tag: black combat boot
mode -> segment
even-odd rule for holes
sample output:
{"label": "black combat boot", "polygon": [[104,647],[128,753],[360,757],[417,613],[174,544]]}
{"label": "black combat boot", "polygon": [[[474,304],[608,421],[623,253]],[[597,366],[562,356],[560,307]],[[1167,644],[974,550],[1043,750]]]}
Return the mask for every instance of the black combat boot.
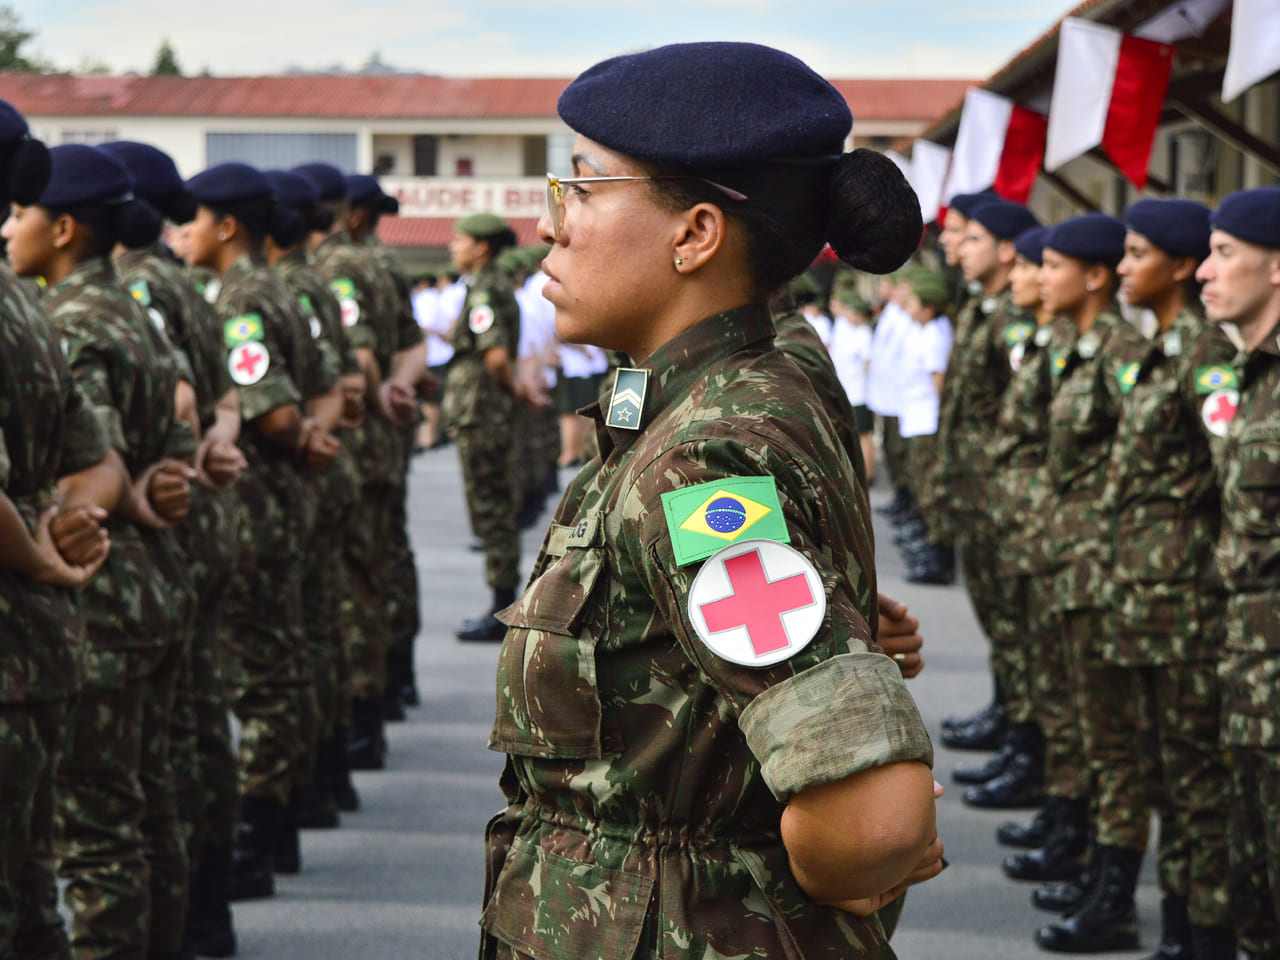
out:
{"label": "black combat boot", "polygon": [[888,504],[875,508],[876,513],[892,518],[898,515],[911,504],[912,499],[910,494],[905,487],[897,487],[893,497]]}
{"label": "black combat boot", "polygon": [[233,852],[231,847],[205,845],[191,878],[190,898],[183,946],[196,956],[222,958],[235,956],[236,942],[228,896]]}
{"label": "black combat boot", "polygon": [[331,761],[331,787],[335,803],[339,811],[346,813],[356,812],[359,808],[359,798],[350,775],[351,770],[347,755],[350,732],[346,725],[338,725],[335,731],[335,735],[328,743]]}
{"label": "black combat boot", "polygon": [[943,730],[941,737],[943,745],[951,749],[972,750],[998,750],[1008,732],[1007,716],[1003,705],[998,705],[994,708],[986,711],[972,723],[966,726]]}
{"label": "black combat boot", "polygon": [[941,729],[948,732],[971,726],[996,711],[1003,711],[1003,692],[998,678],[994,683],[993,699],[990,703],[972,715],[961,717],[952,717],[944,718],[941,722]]}
{"label": "black combat boot", "polygon": [[[1188,915],[1186,898],[1166,895],[1161,902],[1161,939],[1158,950],[1146,960],[1194,960],[1195,956],[1192,940],[1192,929]],[[1234,937],[1231,944],[1234,952]]]}
{"label": "black combat boot", "polygon": [[311,783],[298,790],[297,826],[303,829],[334,829],[341,825],[333,790],[334,774],[333,739],[325,739],[317,743],[313,778]]}
{"label": "black combat boot", "polygon": [[1036,932],[1035,941],[1042,949],[1071,953],[1093,953],[1135,949],[1140,946],[1134,896],[1142,853],[1115,847],[1105,847],[1102,852],[1098,881],[1079,911],[1060,921],[1047,925]]}
{"label": "black combat boot", "polygon": [[1039,806],[1044,801],[1043,784],[1043,736],[1035,723],[1024,723],[1011,726],[1009,737],[1015,752],[1000,775],[984,783],[967,789],[961,799],[966,805],[984,808],[1010,809]]}
{"label": "black combat boot", "polygon": [[977,764],[955,768],[952,773],[952,780],[956,783],[969,785],[986,783],[1004,773],[1018,752],[1014,737],[1010,733],[1005,739],[998,752],[986,761]]}
{"label": "black combat boot", "polygon": [[949,585],[955,582],[955,570],[954,549],[949,546],[943,546],[929,541],[914,558],[908,558],[909,571],[906,580],[911,583],[930,585]]}
{"label": "black combat boot", "polygon": [[506,626],[499,621],[496,614],[515,601],[515,592],[513,588],[493,588],[493,603],[489,611],[476,618],[466,620],[455,634],[459,641],[481,642],[498,642],[505,638]]}
{"label": "black combat boot", "polygon": [[244,797],[241,801],[241,810],[236,843],[233,851],[228,888],[228,900],[233,902],[271,897],[274,893],[271,850],[277,821],[282,813],[281,805],[260,797]]}
{"label": "black combat boot", "polygon": [[1100,874],[1102,848],[1094,844],[1088,861],[1084,869],[1075,876],[1063,881],[1042,884],[1032,892],[1032,903],[1036,908],[1065,915],[1069,915],[1079,910],[1091,892]]}
{"label": "black combat boot", "polygon": [[1002,824],[997,828],[996,837],[998,843],[1005,846],[1027,849],[1033,849],[1043,846],[1062,814],[1063,799],[1050,796],[1028,824],[1009,822]]}
{"label": "black combat boot", "polygon": [[347,742],[347,761],[349,769],[364,771],[382,770],[385,766],[385,742],[381,698],[367,699],[354,699],[351,704],[352,721]]}
{"label": "black combat boot", "polygon": [[1062,801],[1057,812],[1054,825],[1043,846],[1007,857],[1002,865],[1003,872],[1012,879],[1043,882],[1069,879],[1079,875],[1083,867],[1083,860],[1089,844],[1088,814],[1086,805],[1079,801]]}
{"label": "black combat boot", "polygon": [[273,873],[280,875],[295,875],[301,872],[300,841],[298,821],[299,794],[296,788],[291,794],[289,802],[277,818],[276,827],[271,846]]}
{"label": "black combat boot", "polygon": [[1225,927],[1207,927],[1191,926],[1191,935],[1194,952],[1187,956],[1194,956],[1195,960],[1235,960],[1237,953],[1237,943],[1233,930]]}

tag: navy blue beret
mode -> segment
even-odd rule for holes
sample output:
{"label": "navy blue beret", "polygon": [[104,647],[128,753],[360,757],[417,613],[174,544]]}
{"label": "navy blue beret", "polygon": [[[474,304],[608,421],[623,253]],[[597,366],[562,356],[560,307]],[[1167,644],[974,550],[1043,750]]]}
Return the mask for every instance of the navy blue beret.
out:
{"label": "navy blue beret", "polygon": [[1135,233],[1140,234],[1171,257],[1192,257],[1203,259],[1208,256],[1211,212],[1205,205],[1185,199],[1142,199],[1129,207],[1124,218],[1127,227]]}
{"label": "navy blue beret", "polygon": [[23,139],[29,133],[29,127],[24,117],[7,101],[0,100],[0,143],[9,143]]}
{"label": "navy blue beret", "polygon": [[670,45],[606,60],[586,70],[565,88],[558,102],[558,113],[571,129],[610,149],[644,161],[693,169],[752,166],[773,160],[840,156],[853,118],[844,98],[833,86],[797,58],[767,46],[737,42],[701,42]]}
{"label": "navy blue beret", "polygon": [[85,205],[123,203],[133,199],[133,180],[123,164],[105,152],[84,144],[64,144],[50,149],[51,171],[48,183],[37,201],[39,205],[52,209],[62,209]]}
{"label": "navy blue beret", "polygon": [[1123,258],[1126,229],[1121,221],[1111,216],[1099,213],[1091,213],[1067,220],[1050,229],[1049,233],[1044,242],[1044,246],[1066,256],[1080,260],[1088,264],[1101,263],[1114,267]]}
{"label": "navy blue beret", "polygon": [[989,192],[982,193],[959,193],[952,197],[948,204],[948,208],[954,210],[967,218],[971,217],[977,206],[999,200],[998,196]]}
{"label": "navy blue beret", "polygon": [[271,198],[274,193],[271,183],[261,171],[247,164],[236,162],[226,162],[210,168],[187,181],[187,188],[201,205],[210,206]]}
{"label": "navy blue beret", "polygon": [[1212,219],[1211,228],[1226,232],[1243,241],[1270,248],[1280,248],[1280,187],[1263,187],[1233,193],[1224,198]]}
{"label": "navy blue beret", "polygon": [[1050,232],[1050,228],[1036,226],[1026,230],[1016,236],[1015,243],[1015,248],[1018,255],[1038,266],[1043,265],[1043,252],[1046,238]]}
{"label": "navy blue beret", "polygon": [[319,202],[319,192],[313,183],[305,177],[294,171],[266,171],[265,176],[273,190],[278,204],[289,209],[300,210],[316,206]]}
{"label": "navy blue beret", "polygon": [[150,145],[129,141],[113,141],[99,145],[99,149],[113,157],[126,167],[133,179],[135,193],[144,199],[150,200],[171,195],[184,187],[183,181],[173,161],[168,154]]}
{"label": "navy blue beret", "polygon": [[1013,239],[1029,229],[1039,226],[1038,220],[1024,205],[997,199],[989,202],[977,204],[969,218],[978,222],[999,240]]}
{"label": "navy blue beret", "polygon": [[383,213],[397,213],[400,205],[395,198],[388,195],[383,191],[376,177],[363,174],[345,176],[347,195],[353,205],[371,208]]}
{"label": "navy blue beret", "polygon": [[310,180],[319,192],[321,203],[345,199],[347,195],[346,179],[341,171],[333,165],[321,162],[311,162],[292,168],[291,172],[298,174]]}

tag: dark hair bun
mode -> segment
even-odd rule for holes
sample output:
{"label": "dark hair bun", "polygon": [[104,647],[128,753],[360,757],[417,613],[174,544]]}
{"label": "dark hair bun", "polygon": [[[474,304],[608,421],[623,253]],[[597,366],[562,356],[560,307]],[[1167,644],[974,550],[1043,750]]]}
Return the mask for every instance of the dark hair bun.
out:
{"label": "dark hair bun", "polygon": [[285,249],[290,248],[301,242],[309,233],[309,225],[304,213],[279,203],[272,203],[268,221],[268,233],[277,246]]}
{"label": "dark hair bun", "polygon": [[159,200],[150,201],[168,220],[178,224],[184,224],[193,220],[198,210],[198,202],[192,193],[183,188]]}
{"label": "dark hair bun", "polygon": [[149,245],[157,240],[164,226],[164,216],[148,203],[140,198],[135,198],[115,207],[113,226],[116,240],[129,249],[138,249]]}
{"label": "dark hair bun", "polygon": [[923,237],[923,224],[918,198],[899,168],[884,155],[872,150],[861,148],[841,156],[834,169],[831,185],[831,212],[827,229],[827,240],[840,259],[859,270],[874,274],[887,274],[899,268],[918,249]]}
{"label": "dark hair bun", "polygon": [[27,138],[17,142],[9,159],[7,173],[8,199],[23,206],[29,206],[37,202],[48,184],[51,173],[51,160],[49,150],[42,141]]}
{"label": "dark hair bun", "polygon": [[334,212],[331,208],[324,206],[315,206],[310,209],[306,215],[308,220],[309,231],[320,232],[327,232],[332,228],[335,217]]}

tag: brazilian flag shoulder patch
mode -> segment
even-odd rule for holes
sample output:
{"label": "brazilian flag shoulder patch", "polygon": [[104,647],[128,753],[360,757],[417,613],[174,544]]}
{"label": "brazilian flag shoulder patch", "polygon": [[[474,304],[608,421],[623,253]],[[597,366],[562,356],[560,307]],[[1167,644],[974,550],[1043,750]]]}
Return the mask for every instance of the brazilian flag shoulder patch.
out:
{"label": "brazilian flag shoulder patch", "polygon": [[728,478],[665,493],[661,497],[677,565],[682,566],[706,558],[739,539],[764,539],[788,543],[790,538],[782,512],[774,478],[765,476]]}
{"label": "brazilian flag shoulder patch", "polygon": [[299,305],[305,314],[309,316],[314,313],[314,309],[311,299],[307,293],[301,293],[298,297],[298,301]]}
{"label": "brazilian flag shoulder patch", "polygon": [[145,279],[140,278],[131,282],[128,286],[129,292],[135,300],[144,307],[150,306],[151,302],[151,296],[148,283]]}
{"label": "brazilian flag shoulder patch", "polygon": [[1141,366],[1140,362],[1135,361],[1126,364],[1118,371],[1117,376],[1119,386],[1122,394],[1127,395],[1137,384]]}
{"label": "brazilian flag shoulder patch", "polygon": [[262,341],[264,337],[262,318],[260,313],[247,313],[228,320],[224,325],[224,335],[226,346],[231,347],[250,340]]}
{"label": "brazilian flag shoulder patch", "polygon": [[1234,368],[1222,365],[1214,365],[1196,368],[1194,377],[1196,393],[1203,395],[1211,393],[1221,389],[1238,389],[1239,382],[1237,373]]}
{"label": "brazilian flag shoulder patch", "polygon": [[1011,347],[1027,341],[1035,329],[1035,325],[1027,321],[1015,321],[1005,325],[1004,334],[1006,345]]}
{"label": "brazilian flag shoulder patch", "polygon": [[355,297],[355,286],[352,280],[344,277],[340,277],[331,281],[330,285],[330,289],[336,299],[341,300]]}

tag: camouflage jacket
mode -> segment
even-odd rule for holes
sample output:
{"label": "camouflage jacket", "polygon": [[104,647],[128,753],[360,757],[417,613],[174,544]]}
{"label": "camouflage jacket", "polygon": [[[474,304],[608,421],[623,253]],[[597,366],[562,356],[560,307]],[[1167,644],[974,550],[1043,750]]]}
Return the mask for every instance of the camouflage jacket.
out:
{"label": "camouflage jacket", "polygon": [[1217,660],[1224,598],[1213,567],[1213,550],[1219,534],[1219,493],[1202,409],[1211,390],[1199,384],[1208,369],[1229,367],[1236,350],[1220,329],[1190,310],[1182,311],[1166,331],[1124,355],[1117,376],[1124,403],[1109,458],[1103,504],[1113,536],[1111,576],[1104,581],[1109,618],[1104,656],[1122,664],[1166,664]]}
{"label": "camouflage jacket", "polygon": [[448,428],[489,427],[496,423],[508,423],[514,418],[516,402],[515,396],[496,381],[485,366],[484,353],[494,347],[505,347],[513,362],[516,358],[520,328],[519,307],[509,284],[496,267],[490,266],[481,270],[468,280],[466,295],[461,312],[455,324],[452,343],[455,352],[447,374],[443,413]]}
{"label": "camouflage jacket", "polygon": [[1238,402],[1223,451],[1222,516],[1221,533],[1216,552],[1217,565],[1228,591],[1226,642],[1218,670],[1222,685],[1225,740],[1228,745],[1280,750],[1280,716],[1277,712],[1277,699],[1280,695],[1280,325],[1251,353],[1236,356],[1232,367],[1237,377],[1220,391],[1224,412],[1233,400]]}
{"label": "camouflage jacket", "polygon": [[991,498],[988,490],[993,474],[992,455],[995,424],[1001,401],[1012,375],[1009,356],[1013,344],[1006,343],[1006,330],[1015,319],[1028,334],[1033,323],[1012,302],[1008,287],[994,296],[974,296],[962,310],[940,397],[937,480],[948,493],[952,516],[967,518],[960,522],[968,527],[976,522],[992,533],[989,515]]}
{"label": "camouflage jacket", "polygon": [[221,323],[211,307],[182,268],[168,256],[158,241],[146,249],[127,251],[117,259],[115,264],[120,280],[153,320],[166,334],[191,371],[201,426],[206,428],[213,423],[215,403],[233,387],[226,364]]}
{"label": "camouflage jacket", "polygon": [[[103,427],[72,379],[54,330],[6,262],[0,263],[0,416],[0,486],[34,533],[38,516],[57,501],[56,480],[61,476],[92,467],[103,459],[109,450]],[[84,628],[77,591],[31,582],[11,571],[0,569],[0,703],[64,699],[77,692],[78,666],[84,640]]]}
{"label": "camouflage jacket", "polygon": [[1057,378],[1052,367],[1054,354],[1065,356],[1077,334],[1069,319],[1058,317],[1026,334],[1022,320],[1011,320],[1005,338],[1014,340],[1010,354],[1012,379],[1004,395],[996,421],[995,472],[991,499],[992,515],[1001,537],[997,572],[1003,576],[1050,574],[1056,565],[1048,531],[1054,498],[1047,462],[1050,429],[1049,410]]}
{"label": "camouflage jacket", "polygon": [[[546,960],[609,956],[701,960],[731,956],[835,958],[893,956],[877,917],[863,919],[811,902],[795,883],[778,827],[784,803],[797,791],[901,759],[932,762],[932,746],[896,665],[873,645],[870,621],[877,602],[867,518],[846,494],[856,480],[830,420],[800,370],[777,352],[767,308],[753,305],[708,319],[663,346],[642,365],[651,372],[636,431],[606,426],[609,392],[593,410],[601,453],[572,481],[553,521],[523,597],[499,615],[510,627],[498,661],[498,711],[489,746],[509,754],[502,787],[510,805],[487,829],[488,869],[482,957],[494,956],[498,942]],[[825,585],[826,612],[810,645],[767,668],[744,667],[720,658],[697,637],[689,612],[691,587],[703,564],[679,561],[661,495],[693,486],[731,482],[746,477],[777,491],[780,525]]]}
{"label": "camouflage jacket", "polygon": [[411,284],[400,259],[395,253],[377,239],[376,235],[370,235],[363,245],[383,273],[394,308],[396,337],[396,351],[404,350],[422,343],[424,334],[413,313]]}
{"label": "camouflage jacket", "polygon": [[1058,378],[1050,408],[1050,433],[1048,451],[1048,474],[1055,500],[1050,525],[1052,548],[1056,553],[1055,608],[1059,610],[1097,609],[1105,606],[1103,583],[1111,571],[1112,520],[1102,508],[1102,496],[1107,476],[1107,466],[1123,399],[1120,377],[1128,355],[1143,348],[1145,340],[1137,329],[1121,317],[1117,309],[1109,308],[1099,315],[1091,328],[1068,345],[1054,346],[1050,360]]}
{"label": "camouflage jacket", "polygon": [[[107,442],[119,452],[132,477],[165,456],[189,456],[193,440],[186,425],[174,421],[174,406],[177,366],[172,345],[138,303],[119,284],[114,268],[107,258],[95,258],[82,263],[46,293],[45,306],[62,339],[69,367],[82,391],[106,427]],[[173,532],[145,529],[115,515],[106,522],[112,545],[106,563],[82,591],[84,612],[91,644],[103,650],[163,646],[182,639],[178,629],[190,599],[185,571]]]}

